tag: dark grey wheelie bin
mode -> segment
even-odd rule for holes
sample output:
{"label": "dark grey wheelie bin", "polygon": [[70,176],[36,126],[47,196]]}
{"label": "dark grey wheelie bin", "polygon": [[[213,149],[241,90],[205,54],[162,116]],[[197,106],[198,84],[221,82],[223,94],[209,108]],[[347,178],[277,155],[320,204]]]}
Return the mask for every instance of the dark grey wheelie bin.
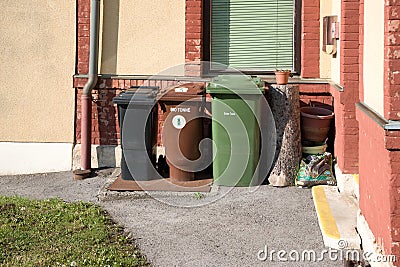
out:
{"label": "dark grey wheelie bin", "polygon": [[157,120],[157,112],[155,111],[156,103],[156,96],[160,87],[150,86],[133,86],[128,90],[121,93],[113,99],[113,102],[118,105],[118,115],[120,127],[122,152],[121,165],[122,180],[127,180],[144,181],[156,179],[158,176],[155,168],[156,154]]}

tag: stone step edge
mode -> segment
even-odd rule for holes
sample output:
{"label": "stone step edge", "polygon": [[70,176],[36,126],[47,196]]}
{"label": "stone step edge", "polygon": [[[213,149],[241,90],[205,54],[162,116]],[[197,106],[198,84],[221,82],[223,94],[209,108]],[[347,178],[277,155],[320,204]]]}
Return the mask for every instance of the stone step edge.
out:
{"label": "stone step edge", "polygon": [[361,241],[355,229],[356,225],[354,225],[354,234],[352,237],[346,236],[340,232],[338,225],[339,222],[334,217],[331,207],[335,203],[330,203],[326,195],[326,188],[331,186],[314,186],[312,189],[312,194],[317,215],[319,224],[323,238],[325,246],[336,249],[360,249]]}

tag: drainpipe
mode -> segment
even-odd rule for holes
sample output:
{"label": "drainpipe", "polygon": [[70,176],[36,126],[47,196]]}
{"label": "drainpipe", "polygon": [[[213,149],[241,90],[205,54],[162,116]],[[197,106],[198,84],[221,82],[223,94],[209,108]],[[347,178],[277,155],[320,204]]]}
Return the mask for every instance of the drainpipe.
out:
{"label": "drainpipe", "polygon": [[83,89],[81,99],[81,170],[91,170],[91,116],[92,112],[91,108],[92,100],[91,90],[95,87],[98,79],[98,65],[99,43],[99,28],[100,6],[100,0],[91,0],[90,23],[90,45],[89,66],[88,79]]}

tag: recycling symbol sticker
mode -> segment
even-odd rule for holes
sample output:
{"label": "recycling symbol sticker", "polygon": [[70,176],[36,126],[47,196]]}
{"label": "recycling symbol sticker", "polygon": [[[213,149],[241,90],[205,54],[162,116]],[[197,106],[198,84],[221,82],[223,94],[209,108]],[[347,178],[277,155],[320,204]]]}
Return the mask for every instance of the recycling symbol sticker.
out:
{"label": "recycling symbol sticker", "polygon": [[172,122],[173,126],[177,129],[182,129],[186,124],[186,119],[181,115],[177,115],[173,117]]}

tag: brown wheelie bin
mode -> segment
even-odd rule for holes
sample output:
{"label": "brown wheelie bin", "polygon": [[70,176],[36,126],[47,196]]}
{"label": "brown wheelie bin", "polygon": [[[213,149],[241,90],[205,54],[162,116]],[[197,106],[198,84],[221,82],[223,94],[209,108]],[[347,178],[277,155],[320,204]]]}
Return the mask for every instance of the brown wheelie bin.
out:
{"label": "brown wheelie bin", "polygon": [[165,120],[162,135],[162,139],[165,150],[165,154],[170,170],[170,179],[178,181],[189,181],[194,180],[196,172],[200,171],[199,168],[200,163],[196,163],[200,157],[199,144],[203,137],[203,117],[205,101],[205,88],[203,83],[187,83],[164,90],[160,92],[161,96],[159,101]]}

